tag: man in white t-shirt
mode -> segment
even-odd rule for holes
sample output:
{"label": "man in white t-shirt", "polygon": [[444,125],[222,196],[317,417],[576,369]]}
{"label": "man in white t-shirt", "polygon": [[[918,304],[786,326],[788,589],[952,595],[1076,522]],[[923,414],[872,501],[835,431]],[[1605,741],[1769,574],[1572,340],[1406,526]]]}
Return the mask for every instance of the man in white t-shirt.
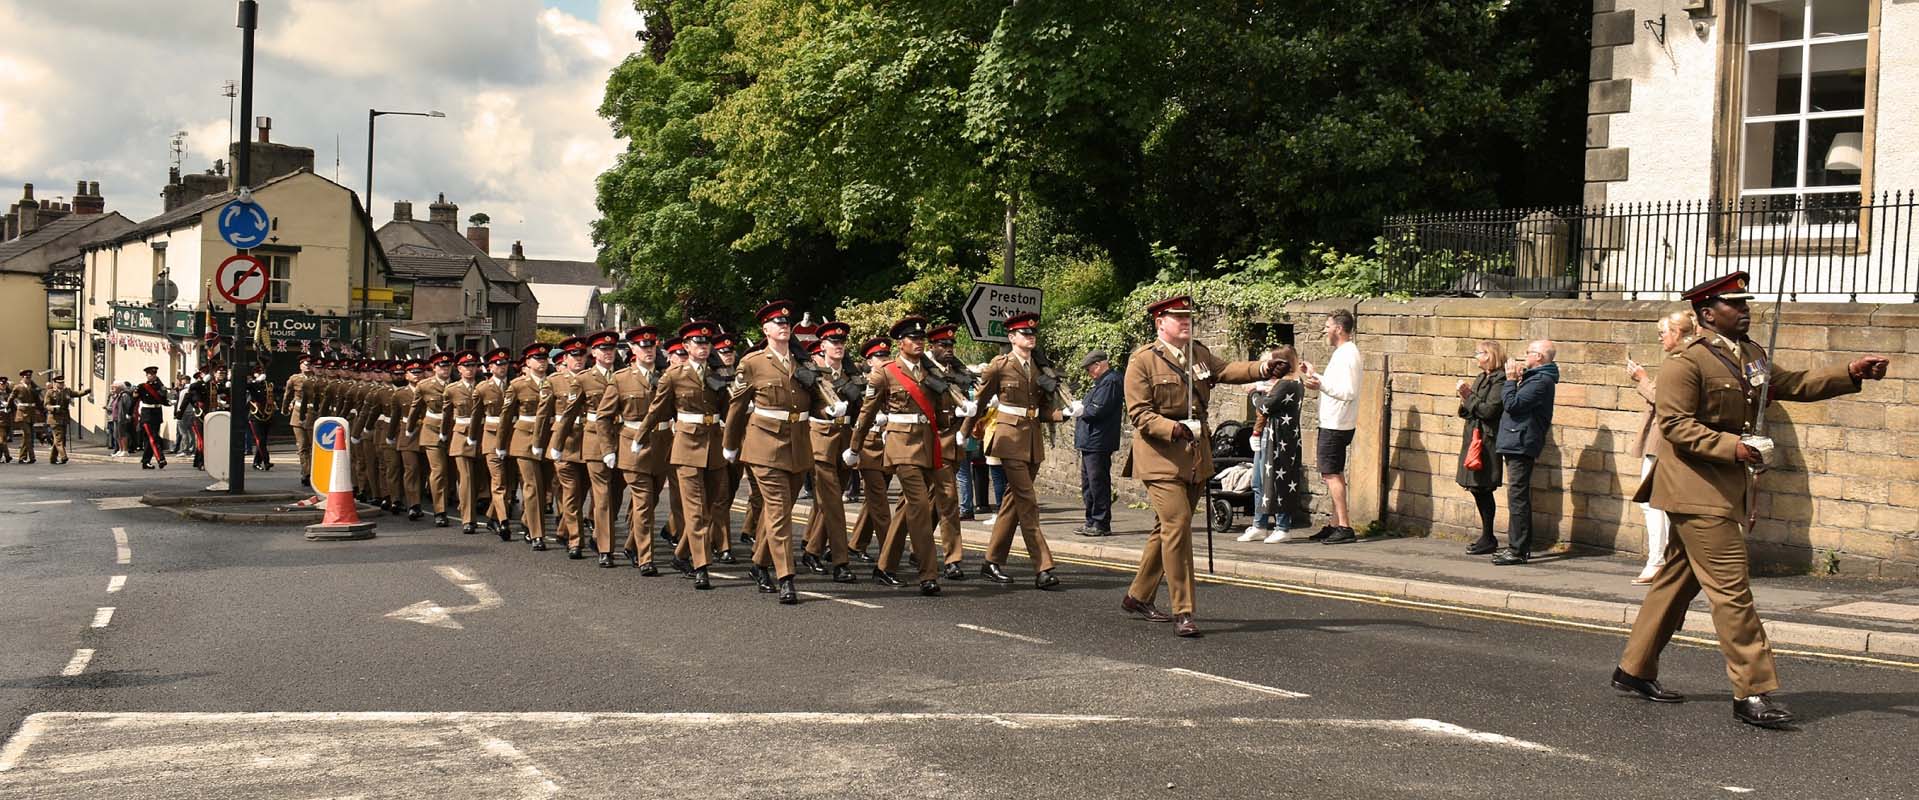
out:
{"label": "man in white t-shirt", "polygon": [[1333,521],[1308,538],[1325,544],[1342,544],[1358,539],[1350,524],[1347,493],[1346,457],[1354,435],[1357,418],[1357,400],[1362,384],[1361,358],[1353,339],[1357,320],[1350,311],[1338,310],[1326,317],[1323,331],[1326,341],[1334,350],[1323,371],[1316,371],[1310,364],[1301,363],[1305,388],[1319,392],[1317,463],[1333,506]]}

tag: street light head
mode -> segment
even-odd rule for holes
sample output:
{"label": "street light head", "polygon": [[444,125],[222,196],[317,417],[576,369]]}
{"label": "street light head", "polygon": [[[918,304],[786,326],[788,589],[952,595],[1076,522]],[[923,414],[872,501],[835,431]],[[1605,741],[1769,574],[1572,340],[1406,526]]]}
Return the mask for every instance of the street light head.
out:
{"label": "street light head", "polygon": [[443,112],[436,110],[428,112],[427,116],[435,118],[443,118],[446,116]]}

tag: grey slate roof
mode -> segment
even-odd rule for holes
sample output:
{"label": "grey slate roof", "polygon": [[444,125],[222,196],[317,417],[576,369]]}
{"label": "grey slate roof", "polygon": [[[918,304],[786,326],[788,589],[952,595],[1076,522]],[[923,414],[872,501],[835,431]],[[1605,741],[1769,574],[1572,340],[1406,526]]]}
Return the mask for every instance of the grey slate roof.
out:
{"label": "grey slate roof", "polygon": [[408,280],[445,281],[458,281],[463,279],[468,271],[474,267],[476,258],[470,256],[462,257],[443,255],[402,255],[398,253],[388,253],[388,259],[395,277]]}
{"label": "grey slate roof", "polygon": [[6,262],[102,220],[109,218],[108,214],[96,215],[68,215],[39,228],[24,236],[0,244],[0,263]]}
{"label": "grey slate roof", "polygon": [[451,256],[472,256],[477,258],[483,277],[489,281],[515,284],[522,283],[497,260],[482,251],[463,235],[441,224],[418,220],[405,221],[391,221],[380,227],[380,239],[383,247],[392,252],[406,246],[403,237],[407,235],[397,230],[404,227],[414,237],[424,240],[437,250]]}
{"label": "grey slate roof", "polygon": [[604,288],[614,288],[614,281],[604,273],[596,262],[540,259],[522,259],[517,262],[523,265],[528,283],[598,286]]}
{"label": "grey slate roof", "polygon": [[[145,237],[198,223],[201,215],[221,206],[237,197],[237,193],[230,191],[204,197],[140,222],[133,228],[111,239],[102,239],[88,244],[87,249],[112,245]],[[255,191],[304,174],[313,174],[304,169],[273,178],[253,187]]]}

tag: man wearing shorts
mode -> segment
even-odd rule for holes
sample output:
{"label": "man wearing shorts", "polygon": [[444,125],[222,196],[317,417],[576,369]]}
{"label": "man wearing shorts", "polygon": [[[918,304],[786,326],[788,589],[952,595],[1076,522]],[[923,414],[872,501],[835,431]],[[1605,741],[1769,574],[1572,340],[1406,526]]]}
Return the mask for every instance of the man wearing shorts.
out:
{"label": "man wearing shorts", "polygon": [[1361,358],[1353,339],[1356,320],[1349,311],[1340,310],[1328,315],[1323,330],[1326,341],[1334,350],[1323,371],[1314,370],[1310,364],[1301,364],[1304,386],[1319,393],[1317,456],[1318,469],[1326,485],[1333,508],[1333,521],[1308,538],[1325,544],[1341,544],[1355,541],[1357,537],[1350,524],[1347,493],[1346,462],[1349,447],[1353,441],[1357,417],[1357,400],[1362,384]]}

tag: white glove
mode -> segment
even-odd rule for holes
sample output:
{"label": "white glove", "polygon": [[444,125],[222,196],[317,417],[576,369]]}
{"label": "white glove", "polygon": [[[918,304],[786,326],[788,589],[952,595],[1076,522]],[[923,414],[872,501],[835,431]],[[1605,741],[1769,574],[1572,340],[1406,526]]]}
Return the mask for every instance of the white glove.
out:
{"label": "white glove", "polygon": [[466,440],[467,446],[472,447],[477,446],[478,442],[476,439],[470,439]]}
{"label": "white glove", "polygon": [[636,439],[630,446],[630,450],[635,453],[639,453],[641,448],[638,440]]}
{"label": "white glove", "polygon": [[603,456],[602,461],[607,468],[615,468],[617,461],[617,454],[609,453]]}
{"label": "white glove", "polygon": [[389,446],[393,446],[396,442],[396,438],[388,438],[385,443]]}
{"label": "white glove", "polygon": [[859,460],[859,455],[852,449],[848,448],[842,452],[842,461],[849,467],[858,465]]}
{"label": "white glove", "polygon": [[968,441],[969,440],[963,427],[959,432],[955,434],[955,440],[956,446],[962,450],[966,449]]}
{"label": "white glove", "polygon": [[831,418],[836,418],[844,414],[848,406],[847,400],[839,400],[830,405],[827,410],[827,416]]}
{"label": "white glove", "polygon": [[739,455],[739,451],[734,449],[723,449],[723,457],[726,462],[731,463],[737,462]]}
{"label": "white glove", "polygon": [[972,418],[977,412],[978,408],[976,402],[972,400],[966,400],[961,403],[956,411],[957,416],[964,418]]}
{"label": "white glove", "polygon": [[1179,421],[1181,425],[1187,427],[1192,433],[1195,440],[1201,439],[1202,425],[1201,421],[1193,419]]}
{"label": "white glove", "polygon": [[504,459],[507,455],[507,451],[504,449],[496,449],[494,452],[495,457],[500,459]]}
{"label": "white glove", "polygon": [[351,436],[349,441],[353,444],[358,444],[362,442],[361,437]]}
{"label": "white glove", "polygon": [[1079,416],[1083,413],[1083,403],[1078,400],[1074,400],[1067,408],[1063,410],[1062,416],[1067,419],[1073,419]]}
{"label": "white glove", "polygon": [[549,449],[545,451],[545,457],[549,460],[557,461],[561,459],[561,451],[557,449]]}
{"label": "white glove", "polygon": [[529,452],[533,457],[538,458],[543,455],[543,449],[537,445],[530,446]]}

